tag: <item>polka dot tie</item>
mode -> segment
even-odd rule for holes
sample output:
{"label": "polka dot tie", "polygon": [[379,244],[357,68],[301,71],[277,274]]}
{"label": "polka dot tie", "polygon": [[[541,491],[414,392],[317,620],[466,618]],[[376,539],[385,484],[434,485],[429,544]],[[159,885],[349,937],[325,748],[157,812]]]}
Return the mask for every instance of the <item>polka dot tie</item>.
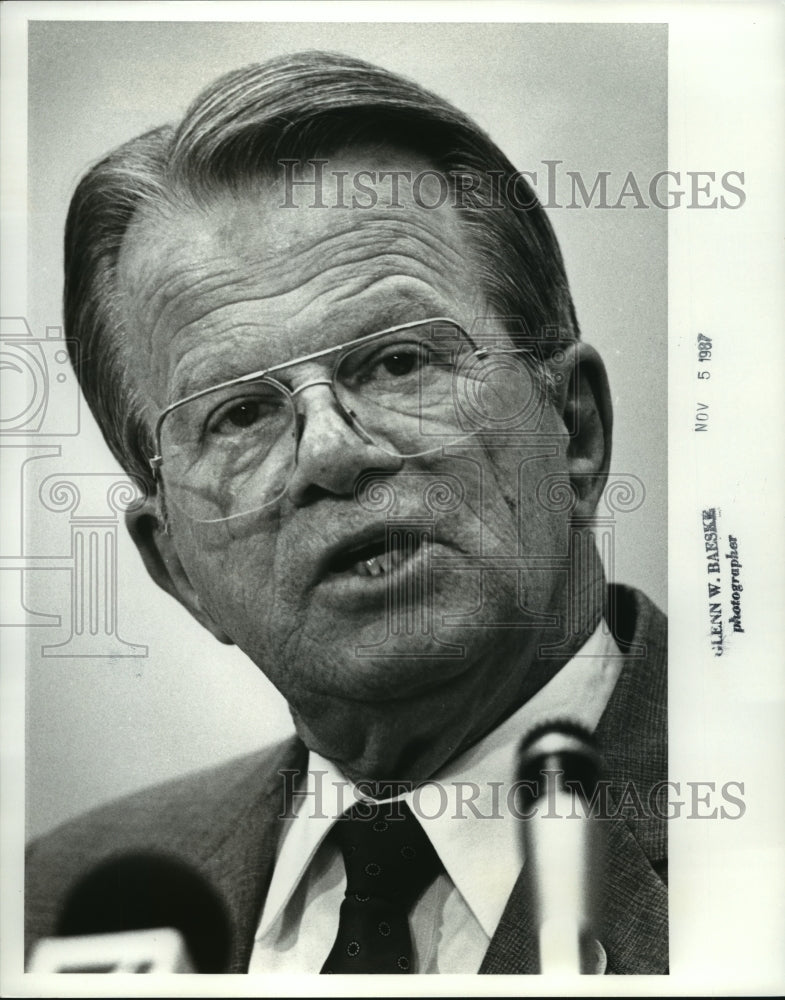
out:
{"label": "polka dot tie", "polygon": [[376,805],[360,803],[338,820],[331,834],[340,847],[347,872],[346,894],[340,908],[339,927],[335,942],[322,968],[322,973],[378,973],[399,974],[413,972],[412,944],[408,921],[409,909],[442,867],[439,859],[422,827],[404,801]]}

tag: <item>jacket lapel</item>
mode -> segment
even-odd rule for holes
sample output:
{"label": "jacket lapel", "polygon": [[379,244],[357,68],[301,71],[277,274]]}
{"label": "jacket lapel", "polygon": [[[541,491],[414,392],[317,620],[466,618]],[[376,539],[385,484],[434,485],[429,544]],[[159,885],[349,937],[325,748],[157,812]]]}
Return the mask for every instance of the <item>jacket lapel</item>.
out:
{"label": "jacket lapel", "polygon": [[[623,820],[608,821],[607,855],[613,859],[613,868],[604,886],[604,923],[600,931],[600,938],[608,959],[606,973],[625,974],[665,974],[668,970],[668,905],[667,890]],[[537,932],[529,901],[533,898],[529,867],[524,865],[479,971],[483,974],[539,974]]]}
{"label": "jacket lapel", "polygon": [[612,862],[611,873],[605,884],[603,913],[604,921],[600,931],[600,937],[608,958],[607,972],[619,974],[664,974],[668,972],[668,900],[667,887],[659,877],[625,821],[621,819],[608,821],[607,853]]}
{"label": "jacket lapel", "polygon": [[524,865],[479,970],[480,974],[535,974],[539,972],[536,930],[529,901],[532,897],[532,888],[530,876],[530,868]]}

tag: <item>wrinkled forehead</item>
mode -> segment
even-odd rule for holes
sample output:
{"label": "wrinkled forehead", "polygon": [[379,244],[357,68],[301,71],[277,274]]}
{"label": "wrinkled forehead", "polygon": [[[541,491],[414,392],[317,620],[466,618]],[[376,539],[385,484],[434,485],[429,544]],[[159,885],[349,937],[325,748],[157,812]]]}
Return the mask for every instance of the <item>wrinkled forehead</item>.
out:
{"label": "wrinkled forehead", "polygon": [[457,212],[443,196],[444,180],[424,161],[376,150],[306,164],[296,170],[289,163],[251,188],[236,192],[218,192],[198,204],[184,197],[141,209],[127,232],[119,259],[118,288],[125,334],[136,358],[137,376],[163,388],[188,355],[197,364],[208,350],[245,354],[263,343],[266,355],[248,358],[248,365],[261,367],[388,326],[427,316],[448,314],[468,323],[483,310],[481,291],[474,277],[469,245]]}
{"label": "wrinkled forehead", "polygon": [[180,188],[159,203],[141,204],[124,238],[120,258],[120,274],[127,290],[134,290],[138,279],[170,264],[172,249],[180,255],[213,249],[240,263],[250,256],[263,264],[309,251],[315,241],[387,221],[392,232],[408,227],[428,231],[457,248],[465,249],[465,238],[453,202],[449,179],[420,156],[385,147],[364,148],[298,161],[282,159],[275,169],[267,168],[259,177],[231,187],[220,184],[208,192],[202,184],[194,193]]}

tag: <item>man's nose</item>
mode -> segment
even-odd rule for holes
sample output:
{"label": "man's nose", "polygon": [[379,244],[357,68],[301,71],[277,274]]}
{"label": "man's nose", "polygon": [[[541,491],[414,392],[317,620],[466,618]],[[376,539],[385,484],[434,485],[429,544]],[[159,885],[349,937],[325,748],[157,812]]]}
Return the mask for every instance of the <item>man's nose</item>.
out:
{"label": "man's nose", "polygon": [[295,401],[298,422],[295,465],[288,487],[288,497],[295,506],[302,507],[313,501],[322,493],[344,496],[352,495],[359,474],[369,469],[390,472],[399,470],[404,460],[373,443],[354,422],[351,415],[342,409],[328,380],[317,379],[297,389]]}

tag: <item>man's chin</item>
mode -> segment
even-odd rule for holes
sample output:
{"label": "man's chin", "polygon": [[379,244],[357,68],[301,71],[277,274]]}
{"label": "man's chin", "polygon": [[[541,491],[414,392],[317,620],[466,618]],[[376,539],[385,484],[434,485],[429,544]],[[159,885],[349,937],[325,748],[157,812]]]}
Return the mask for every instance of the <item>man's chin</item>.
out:
{"label": "man's chin", "polygon": [[309,748],[334,761],[348,778],[426,780],[506,712],[516,697],[515,684],[510,682],[517,674],[498,658],[476,655],[477,651],[468,649],[464,655],[452,656],[434,641],[413,643],[412,637],[396,636],[383,649],[362,649],[363,655],[343,656],[335,669],[324,675],[318,690],[311,684],[303,684],[297,692],[286,692],[298,733]]}
{"label": "man's chin", "polygon": [[319,685],[322,695],[351,702],[410,702],[451,683],[472,668],[465,647],[457,644],[448,644],[434,637],[389,634],[380,639],[360,633],[353,644],[330,656],[334,665],[329,674],[329,685]]}
{"label": "man's chin", "polygon": [[363,792],[373,797],[390,797],[407,790],[418,783],[429,779],[451,758],[467,736],[463,731],[464,719],[451,726],[451,716],[435,710],[436,706],[427,696],[416,704],[416,708],[399,702],[369,702],[362,705],[344,703],[342,710],[319,715],[292,713],[297,733],[309,749],[332,761],[347,779],[355,782],[394,783],[398,788],[379,792],[368,789]]}

